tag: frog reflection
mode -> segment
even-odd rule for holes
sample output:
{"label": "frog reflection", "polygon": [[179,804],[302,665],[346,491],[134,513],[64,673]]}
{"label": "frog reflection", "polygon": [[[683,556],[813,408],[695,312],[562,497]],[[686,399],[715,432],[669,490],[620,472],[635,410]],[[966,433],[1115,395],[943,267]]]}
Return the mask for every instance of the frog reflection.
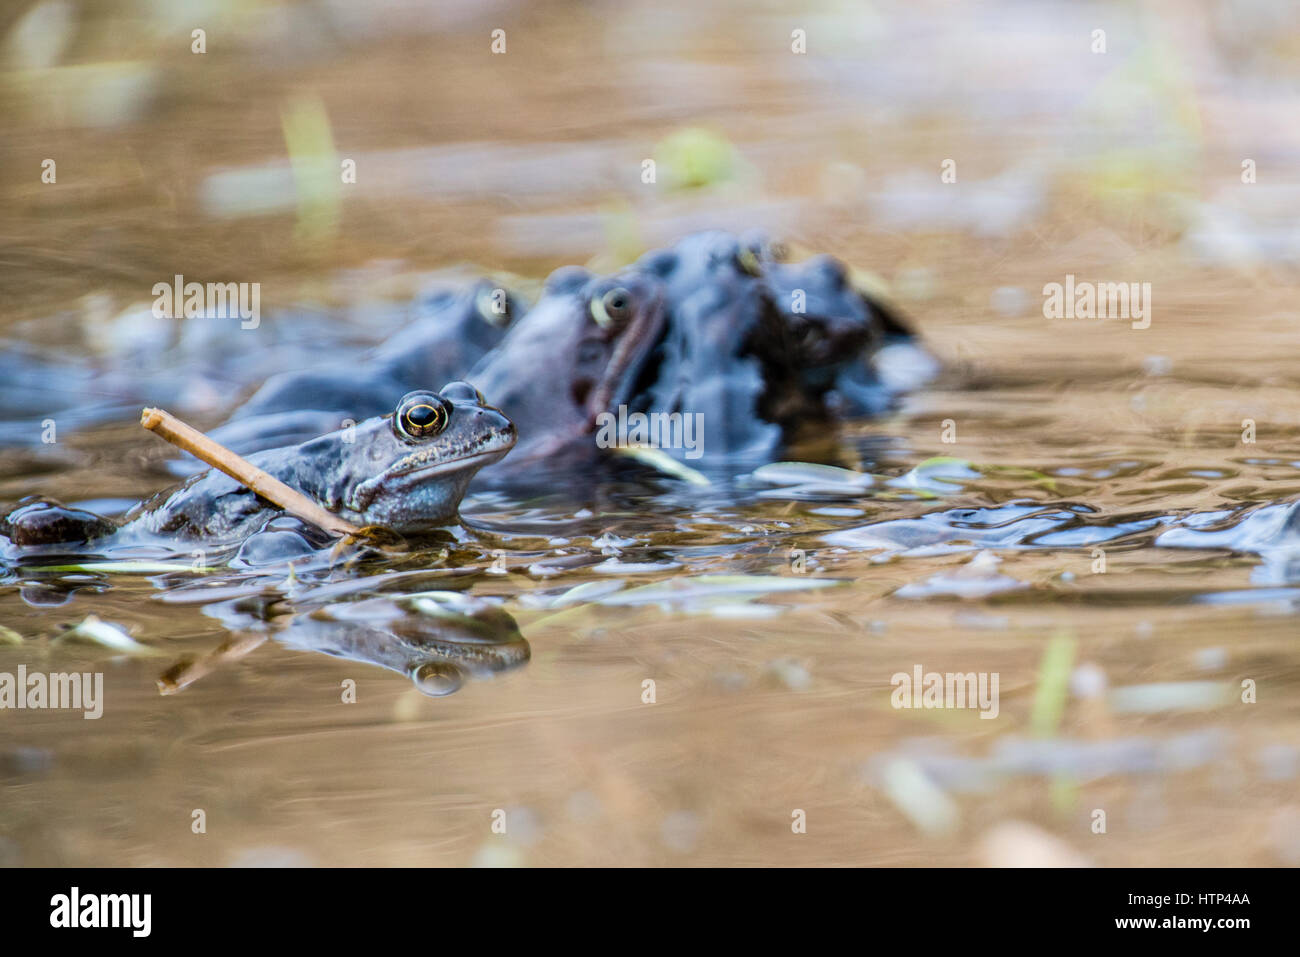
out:
{"label": "frog reflection", "polygon": [[206,613],[218,618],[237,635],[204,659],[183,661],[162,674],[159,685],[164,694],[178,692],[225,661],[247,654],[268,637],[287,647],[374,665],[407,676],[422,694],[438,698],[459,691],[467,681],[486,678],[522,667],[530,660],[531,650],[513,618],[496,601],[455,592],[433,591],[403,596],[383,596],[336,602],[307,610],[279,612],[279,605],[258,599],[242,599],[209,605]]}

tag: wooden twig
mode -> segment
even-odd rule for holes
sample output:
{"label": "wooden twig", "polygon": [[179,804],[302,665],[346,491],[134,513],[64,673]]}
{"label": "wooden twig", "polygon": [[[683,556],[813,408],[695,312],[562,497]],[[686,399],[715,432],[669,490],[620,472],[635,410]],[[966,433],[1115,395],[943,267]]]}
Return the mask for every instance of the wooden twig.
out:
{"label": "wooden twig", "polygon": [[304,495],[165,411],[157,408],[144,408],[140,424],[169,442],[236,480],[263,498],[288,512],[338,536],[357,535],[361,529],[318,505]]}

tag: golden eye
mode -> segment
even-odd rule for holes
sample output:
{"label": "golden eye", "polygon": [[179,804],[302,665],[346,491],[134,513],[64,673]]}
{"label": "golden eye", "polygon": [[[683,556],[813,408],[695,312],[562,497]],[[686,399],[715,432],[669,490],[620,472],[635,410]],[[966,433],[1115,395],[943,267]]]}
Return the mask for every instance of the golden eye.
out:
{"label": "golden eye", "polygon": [[423,438],[436,435],[445,429],[449,420],[449,411],[445,402],[436,393],[418,392],[407,395],[399,405],[394,420],[399,432],[408,438]]}
{"label": "golden eye", "polygon": [[632,310],[632,297],[628,290],[617,286],[598,297],[593,297],[590,308],[591,314],[597,324],[606,329],[620,325],[630,317]]}
{"label": "golden eye", "polygon": [[762,266],[758,252],[754,249],[743,245],[738,251],[736,257],[736,265],[742,272],[755,277],[762,275]]}

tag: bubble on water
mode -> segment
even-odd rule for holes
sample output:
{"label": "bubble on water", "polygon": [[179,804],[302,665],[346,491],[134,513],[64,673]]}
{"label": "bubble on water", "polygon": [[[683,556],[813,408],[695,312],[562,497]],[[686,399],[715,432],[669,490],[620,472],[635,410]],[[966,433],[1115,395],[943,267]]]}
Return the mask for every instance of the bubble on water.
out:
{"label": "bubble on water", "polygon": [[448,662],[429,662],[418,667],[412,674],[412,680],[417,690],[428,697],[442,697],[456,692],[464,684],[464,674],[458,666]]}

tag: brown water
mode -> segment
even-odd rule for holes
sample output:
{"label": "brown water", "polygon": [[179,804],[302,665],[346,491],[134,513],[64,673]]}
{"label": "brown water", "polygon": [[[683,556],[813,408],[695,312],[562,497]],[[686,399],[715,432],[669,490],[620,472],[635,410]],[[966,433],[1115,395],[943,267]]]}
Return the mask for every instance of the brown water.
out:
{"label": "brown water", "polygon": [[[167,696],[156,681],[178,662],[202,659],[233,637],[217,608],[175,599],[190,575],[93,574],[63,605],[31,584],[51,575],[15,570],[0,588],[0,621],[23,639],[0,647],[0,670],[103,670],[107,703],[97,722],[70,711],[6,712],[0,720],[0,860],[15,864],[963,864],[1046,858],[1120,866],[1300,863],[1300,671],[1293,572],[1248,550],[1165,548],[1149,528],[1097,545],[995,544],[996,569],[975,558],[981,534],[963,529],[951,549],[883,549],[906,525],[827,540],[827,535],[942,511],[1025,502],[1085,509],[1090,526],[1179,518],[1300,497],[1300,422],[1295,414],[1297,209],[1296,26],[1284,5],[1230,16],[1225,5],[890,4],[772,9],[508,3],[468,18],[415,2],[363,17],[341,4],[251,5],[228,22],[119,3],[83,26],[49,65],[6,63],[2,311],[14,339],[66,343],[68,356],[112,352],[95,332],[173,275],[262,282],[269,324],[299,303],[326,304],[361,342],[384,333],[382,302],[401,302],[435,269],[463,263],[535,277],[563,261],[615,262],[702,225],[761,226],[862,267],[914,320],[946,372],[893,415],[794,453],[894,478],[939,455],[971,462],[972,476],[920,498],[883,485],[829,501],[760,497],[757,488],[696,490],[664,478],[528,503],[485,493],[466,501],[466,519],[501,534],[441,559],[431,553],[302,572],[305,585],[429,567],[430,576],[362,584],[360,595],[453,586],[503,600],[531,647],[531,662],[433,699],[393,672],[267,641]],[[128,421],[0,454],[0,498],[42,493],[72,500],[136,497],[165,485],[138,429]],[[590,581],[678,582],[706,573],[836,580],[836,587],[682,600],[540,609],[541,598]],[[686,190],[640,184],[641,161],[682,126],[712,128],[735,152],[725,183]],[[1152,323],[1043,318],[1041,288],[1066,278],[1152,283]],[[999,674],[999,712],[891,707],[891,677],[922,670]],[[358,158],[358,182],[336,196],[303,174],[295,203],[273,207],[288,150],[296,130],[326,117],[336,156]],[[135,657],[52,639],[93,613],[162,654]],[[119,97],[83,104],[86,63],[111,72]],[[554,577],[535,573],[540,555],[560,549],[579,564]],[[953,573],[974,577],[972,590],[910,588]],[[231,209],[269,181],[265,214]],[[189,53],[189,30],[208,22],[208,54]],[[58,158],[58,185],[37,180],[45,156]],[[793,28],[809,31],[808,55],[788,52]],[[507,29],[508,54],[491,55],[489,31]],[[1109,52],[1088,51],[1096,26],[1107,28]],[[231,193],[212,176],[251,170]],[[943,159],[957,160],[957,183],[939,183]],[[1257,161],[1258,182],[1241,183],[1242,159]]]}

